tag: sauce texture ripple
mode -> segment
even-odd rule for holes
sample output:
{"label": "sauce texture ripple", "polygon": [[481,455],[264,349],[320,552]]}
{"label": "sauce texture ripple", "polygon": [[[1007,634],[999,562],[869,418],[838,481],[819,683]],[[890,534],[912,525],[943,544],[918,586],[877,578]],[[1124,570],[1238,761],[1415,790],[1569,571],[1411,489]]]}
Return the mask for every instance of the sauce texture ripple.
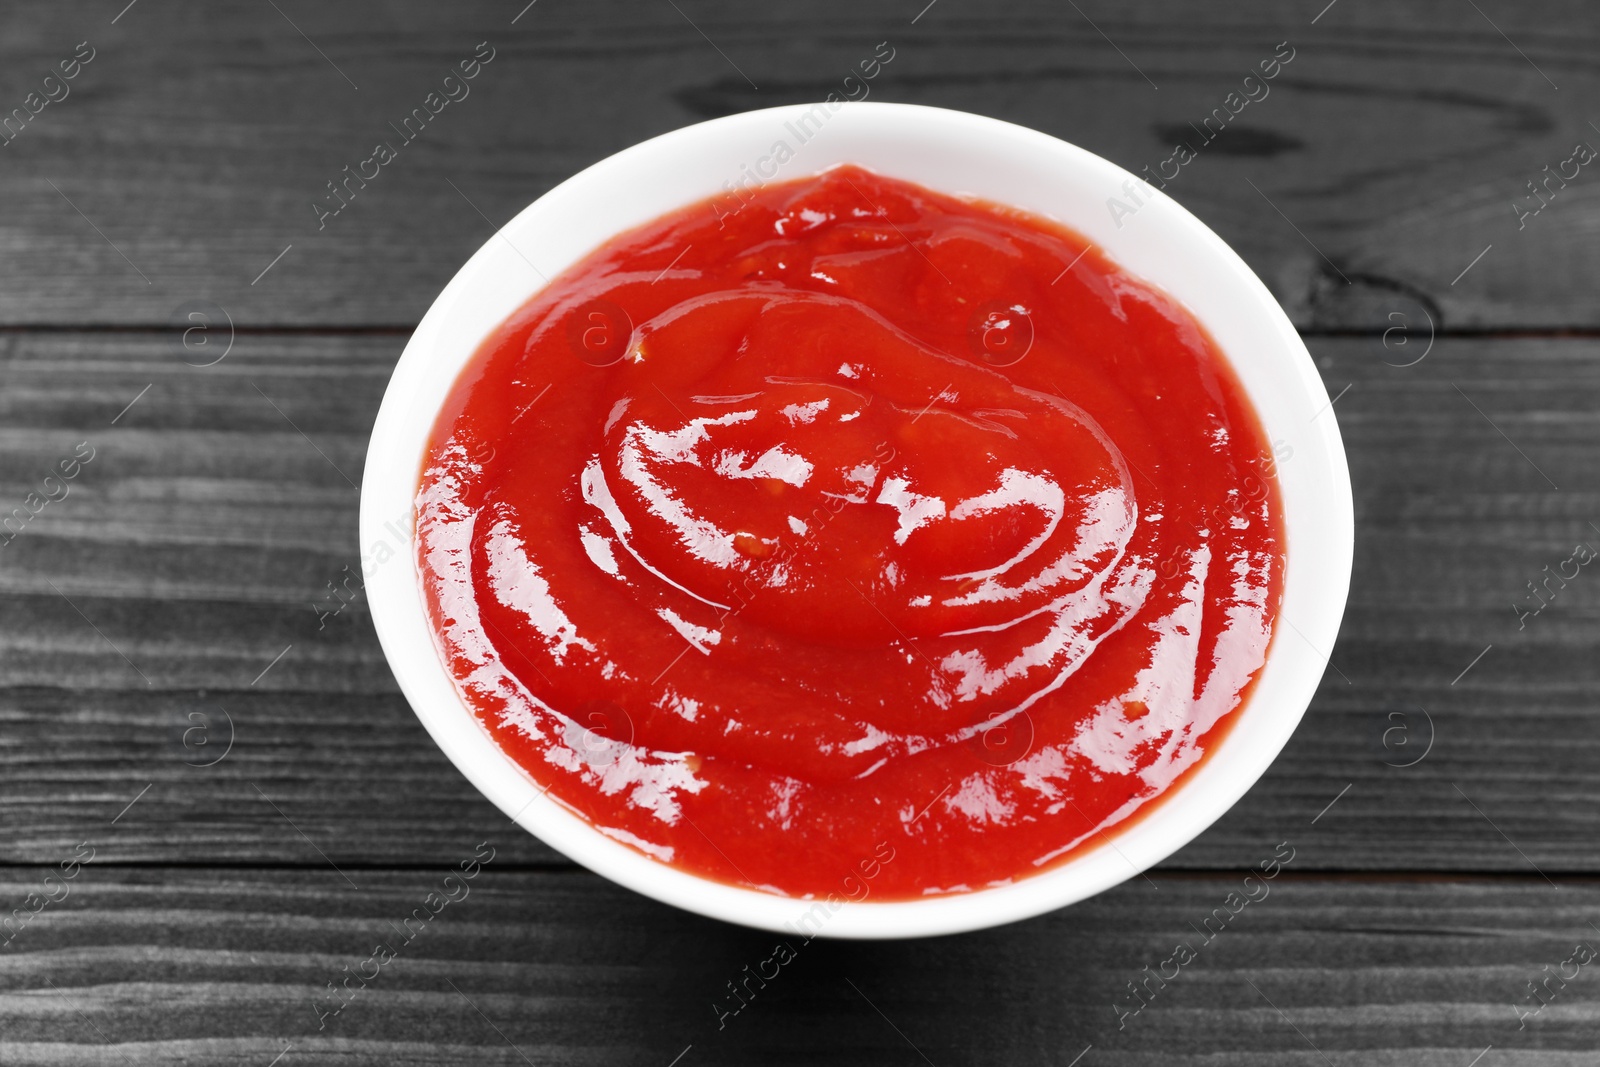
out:
{"label": "sauce texture ripple", "polygon": [[618,237],[556,278],[486,340],[454,387],[433,430],[417,499],[418,558],[439,648],[465,699],[501,747],[553,796],[616,840],[697,874],[794,896],[905,899],[1007,883],[1058,862],[1155,804],[1224,737],[1267,654],[1281,587],[1283,539],[1273,453],[1240,385],[1212,340],[1177,302],[1122,270],[1072,231],[1010,209],[956,199],[851,166],[746,193],[736,213],[696,204]]}

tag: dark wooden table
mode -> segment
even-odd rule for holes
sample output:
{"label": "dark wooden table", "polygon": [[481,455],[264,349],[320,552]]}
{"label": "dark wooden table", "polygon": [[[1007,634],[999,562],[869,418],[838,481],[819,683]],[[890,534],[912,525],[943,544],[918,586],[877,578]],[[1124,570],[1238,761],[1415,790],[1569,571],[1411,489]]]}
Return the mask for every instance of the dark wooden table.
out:
{"label": "dark wooden table", "polygon": [[[26,510],[0,537],[0,905],[0,1063],[697,1064],[702,1063],[1504,1065],[1593,1063],[1600,1037],[1600,848],[1598,576],[1566,560],[1600,540],[1600,169],[1572,161],[1600,143],[1600,12],[1575,0],[1038,3],[652,0],[340,5],[98,0],[7,8],[0,21],[0,415],[0,515]],[[1346,440],[1357,500],[1356,573],[1342,636],[1316,700],[1287,751],[1234,811],[1146,879],[1038,920],[967,936],[883,944],[813,942],[747,1010],[719,1029],[713,1003],[773,938],[675,912],[584,873],[509,824],[445,761],[398,694],[361,599],[319,618],[357,563],[357,488],[371,419],[409,330],[457,266],[509,216],[571,172],[641,139],[706,117],[824,96],[883,40],[896,50],[871,97],[963,108],[1041,128],[1136,170],[1159,162],[1285,41],[1295,58],[1168,187],[1250,261],[1307,336]],[[495,58],[403,154],[320,231],[314,202],[483,41]],[[319,1019],[318,1000],[482,841],[496,853],[476,882],[338,1015]],[[1119,1029],[1128,983],[1159,964],[1283,841],[1296,851],[1268,898],[1250,906]],[[1536,615],[1529,584],[1573,568]]]}

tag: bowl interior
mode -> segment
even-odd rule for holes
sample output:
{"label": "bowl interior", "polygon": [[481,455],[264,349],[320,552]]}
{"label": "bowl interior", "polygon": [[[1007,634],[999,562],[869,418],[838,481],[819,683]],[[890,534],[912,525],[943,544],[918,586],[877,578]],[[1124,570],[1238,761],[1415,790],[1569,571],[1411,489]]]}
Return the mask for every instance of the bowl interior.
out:
{"label": "bowl interior", "polygon": [[[1178,204],[1102,158],[1039,132],[960,112],[904,104],[796,105],[732,116],[671,132],[608,158],[553,189],[510,221],[465,264],[426,314],[396,367],[373,431],[362,490],[361,544],[374,623],[401,688],[434,739],[465,775],[509,817],[570,858],[636,891],[691,911],[756,927],[838,937],[902,937],[970,930],[1036,915],[1104,890],[1166,857],[1210,825],[1258,779],[1288,739],[1320,681],[1343,611],[1351,566],[1353,522],[1348,472],[1329,398],[1299,336],[1266,288],[1226,244]],[[1044,872],[1001,887],[907,903],[802,901],[716,883],[654,861],[611,839],[553,800],[492,741],[459,696],[433,644],[411,547],[412,507],[427,438],[442,400],[484,337],[552,277],[619,232],[747,181],[795,179],[845,161],[952,194],[974,195],[1058,220],[1092,239],[1121,265],[1176,297],[1207,327],[1234,367],[1278,452],[1288,551],[1278,629],[1266,664],[1234,729],[1178,790],[1104,843]]]}

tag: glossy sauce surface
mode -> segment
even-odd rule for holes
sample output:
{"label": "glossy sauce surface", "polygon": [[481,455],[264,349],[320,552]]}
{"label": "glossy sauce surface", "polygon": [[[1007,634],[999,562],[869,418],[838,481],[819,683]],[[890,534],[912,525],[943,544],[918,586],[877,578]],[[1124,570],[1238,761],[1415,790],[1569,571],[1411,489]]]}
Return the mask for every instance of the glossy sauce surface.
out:
{"label": "glossy sauce surface", "polygon": [[1238,382],[1205,331],[1173,300],[1122,271],[1080,237],[1049,222],[846,167],[681,210],[614,240],[555,279],[488,339],[460,378],[436,423],[417,498],[418,558],[442,656],[486,729],[550,794],[629,847],[707,877],[796,896],[897,899],[974,889],[1022,878],[1095,843],[1172,788],[1223,736],[1266,656],[1280,591],[1283,544],[1273,453]]}

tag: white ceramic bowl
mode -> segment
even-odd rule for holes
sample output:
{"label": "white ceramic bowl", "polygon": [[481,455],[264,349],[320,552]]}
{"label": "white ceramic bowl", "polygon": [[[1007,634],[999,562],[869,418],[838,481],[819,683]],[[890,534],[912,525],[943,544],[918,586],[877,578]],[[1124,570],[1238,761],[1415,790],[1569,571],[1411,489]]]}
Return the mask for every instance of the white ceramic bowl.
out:
{"label": "white ceramic bowl", "polygon": [[[372,433],[362,492],[360,530],[372,616],[387,657],[411,706],[448,757],[498,807],[535,836],[587,868],[647,896],[704,915],[775,931],[798,925],[832,938],[891,938],[959,932],[1023,919],[1075,902],[1115,885],[1175,852],[1228,810],[1265,771],[1290,737],[1318,685],[1338,632],[1352,563],[1353,513],[1346,461],[1328,396],[1298,333],[1260,280],[1220,238],[1180,205],[1099,156],[1033,130],[961,112],[897,104],[849,103],[778,108],[730,116],[667,133],[603,160],[556,187],[513,218],[462,267],[423,318],[395,368]],[[801,177],[844,161],[952,194],[969,194],[1059,220],[1099,244],[1116,262],[1177,298],[1207,327],[1236,370],[1275,444],[1293,451],[1278,467],[1287,529],[1288,556],[1278,630],[1269,657],[1237,725],[1181,788],[1105,843],[1053,868],[1003,887],[913,901],[818,904],[717,883],[662,864],[612,840],[548,797],[490,738],[460,697],[434,646],[410,539],[415,495],[426,441],[442,399],[482,340],[545,283],[610,237],[685,205],[726,191],[748,173],[775,181]],[[771,162],[780,141],[794,154],[780,169]],[[1112,211],[1112,197],[1135,212]]]}

